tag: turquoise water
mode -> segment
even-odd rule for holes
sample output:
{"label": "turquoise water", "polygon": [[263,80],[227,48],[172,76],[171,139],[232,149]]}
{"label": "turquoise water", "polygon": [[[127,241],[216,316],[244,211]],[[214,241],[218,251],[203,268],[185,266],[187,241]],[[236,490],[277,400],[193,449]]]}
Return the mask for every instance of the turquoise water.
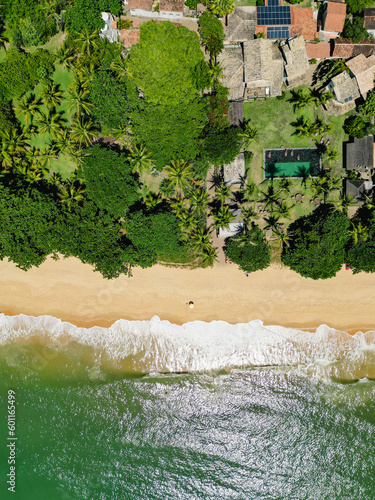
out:
{"label": "turquoise water", "polygon": [[[33,343],[15,343],[22,330],[9,323],[2,331],[4,343],[0,347],[1,422],[0,427],[0,497],[26,500],[75,499],[174,499],[338,499],[363,500],[375,498],[375,381],[358,378],[358,373],[373,368],[372,346],[353,347],[344,335],[336,333],[326,336],[326,350],[332,354],[334,345],[336,358],[317,361],[268,367],[251,366],[210,371],[208,364],[205,373],[175,374],[171,373],[129,374],[129,367],[143,366],[140,354],[132,343],[132,361],[125,352],[126,363],[109,361],[104,352],[71,340],[57,346],[51,335],[47,343],[40,322],[32,331]],[[7,449],[6,400],[9,388],[16,393],[16,493],[6,492],[6,475],[9,470]],[[240,355],[238,341],[221,324],[215,326],[226,336],[227,344]],[[273,336],[272,350],[269,340],[259,347],[265,359],[277,349]],[[217,363],[196,344],[197,358],[202,354],[209,364]],[[305,346],[305,358],[314,351],[309,340],[310,349]],[[342,354],[342,362],[338,371],[337,350]],[[338,373],[344,379],[352,383],[338,382]],[[169,355],[176,361],[176,354],[170,351]],[[40,344],[42,336],[48,348]],[[256,347],[251,343],[252,356]]]}

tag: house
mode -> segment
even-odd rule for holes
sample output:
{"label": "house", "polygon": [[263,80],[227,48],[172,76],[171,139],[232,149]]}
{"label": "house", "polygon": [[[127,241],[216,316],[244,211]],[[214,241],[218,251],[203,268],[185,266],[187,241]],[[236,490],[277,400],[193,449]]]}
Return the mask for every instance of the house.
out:
{"label": "house", "polygon": [[265,6],[256,7],[257,20],[256,27],[256,34],[263,33],[266,39],[287,39],[296,36],[302,36],[307,40],[314,40],[317,35],[317,22],[313,15],[313,11],[311,7],[304,8],[300,7],[280,5],[280,0],[265,0]]}
{"label": "house", "polygon": [[351,109],[355,109],[355,100],[360,97],[358,86],[355,78],[350,76],[345,70],[343,72],[332,78],[328,86],[328,90],[331,91],[334,97],[335,104],[341,105],[342,109],[341,114],[345,113]]}
{"label": "house", "polygon": [[159,9],[160,17],[171,18],[175,19],[180,18],[184,16],[184,7],[185,5],[184,0],[160,0]]}
{"label": "house", "polygon": [[226,238],[235,236],[240,233],[243,229],[244,227],[244,223],[241,219],[241,215],[242,213],[240,209],[234,210],[232,209],[231,211],[235,218],[233,222],[229,223],[228,228],[220,228],[218,232],[218,237],[222,238]]}
{"label": "house", "polygon": [[322,60],[323,59],[330,58],[331,54],[331,43],[329,42],[322,42],[318,43],[307,43],[306,45],[306,49],[309,60],[310,59]]}
{"label": "house", "polygon": [[375,48],[375,40],[369,40],[357,43],[354,43],[348,40],[344,39],[336,39],[332,41],[333,43],[333,48],[331,52],[331,58],[350,58],[362,54],[367,57],[374,54]]}
{"label": "house", "polygon": [[364,14],[364,27],[368,32],[370,34],[375,37],[375,8],[365,8],[363,12]]}
{"label": "house", "polygon": [[235,101],[239,100],[243,102],[245,85],[244,80],[244,72],[243,49],[242,44],[232,46],[225,46],[222,52],[217,58],[223,69],[223,75],[222,82],[224,86],[228,88],[229,92],[228,97],[229,101]]}
{"label": "house", "polygon": [[126,6],[125,7],[127,11],[130,11],[130,14],[134,16],[145,17],[152,17],[153,4],[153,0],[128,0],[128,2]]}
{"label": "house", "polygon": [[243,43],[244,67],[244,84],[245,82],[244,97],[245,101],[258,98],[276,97],[282,94],[282,90],[284,66],[284,62],[277,42],[261,38],[248,41]]}
{"label": "house", "polygon": [[368,171],[375,168],[374,161],[374,135],[369,135],[359,139],[354,137],[354,141],[345,143],[344,155],[345,161],[345,169],[348,171],[357,170],[364,171]]}
{"label": "house", "polygon": [[375,67],[375,55],[373,55],[366,57],[362,54],[361,54],[345,62],[350,71],[350,76],[355,78],[360,92],[363,98],[365,99],[369,90],[373,89],[374,85]]}
{"label": "house", "polygon": [[285,61],[284,72],[284,81],[288,87],[292,87],[304,84],[305,83],[306,73],[309,67],[308,54],[307,54],[305,41],[303,37],[299,36],[289,40],[280,42],[280,49]]}
{"label": "house", "polygon": [[254,39],[256,28],[256,7],[236,7],[230,15],[226,16],[225,27],[224,25],[225,41],[228,42],[242,42]]}
{"label": "house", "polygon": [[119,37],[120,32],[117,28],[117,23],[111,13],[106,12],[102,12],[101,15],[102,19],[105,23],[104,27],[100,30],[99,37],[105,39],[103,38],[107,38],[110,42],[117,42]]}
{"label": "house", "polygon": [[353,200],[360,201],[363,197],[363,195],[370,195],[373,187],[372,180],[359,179],[353,180],[349,179],[345,179],[344,181],[345,193],[353,198]]}
{"label": "house", "polygon": [[223,170],[223,176],[225,184],[234,184],[241,183],[245,177],[245,160],[244,153],[240,153],[234,160],[230,165],[224,165]]}
{"label": "house", "polygon": [[320,32],[328,38],[334,38],[338,37],[343,30],[344,25],[346,16],[346,3],[341,3],[329,1],[325,1],[322,5],[319,14],[319,24]]}

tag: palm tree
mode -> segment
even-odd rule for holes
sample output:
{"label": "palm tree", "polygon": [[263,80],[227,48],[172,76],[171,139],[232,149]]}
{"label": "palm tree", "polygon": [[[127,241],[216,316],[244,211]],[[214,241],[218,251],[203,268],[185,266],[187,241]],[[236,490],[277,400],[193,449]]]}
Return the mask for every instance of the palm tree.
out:
{"label": "palm tree", "polygon": [[202,256],[205,253],[209,252],[212,245],[210,239],[210,234],[209,230],[205,227],[200,226],[194,230],[190,237],[189,241],[194,251],[198,256]]}
{"label": "palm tree", "polygon": [[312,135],[313,134],[312,129],[312,124],[310,119],[309,118],[305,119],[305,118],[301,116],[294,122],[292,124],[295,128],[296,129],[293,133],[293,135],[295,135],[299,138],[308,137]]}
{"label": "palm tree", "polygon": [[154,192],[149,192],[144,198],[144,202],[147,209],[152,210],[154,209],[163,202],[163,199],[161,195]]}
{"label": "palm tree", "polygon": [[217,251],[213,246],[212,244],[209,244],[201,254],[200,257],[201,261],[204,266],[208,266],[212,267],[214,263],[218,261],[217,252]]}
{"label": "palm tree", "polygon": [[78,32],[74,40],[78,45],[80,50],[83,54],[87,54],[88,56],[92,55],[93,51],[98,48],[98,30],[91,32],[85,27],[79,34]]}
{"label": "palm tree", "polygon": [[328,102],[333,99],[334,96],[333,95],[330,91],[326,91],[324,92],[320,92],[318,98],[319,104],[325,107],[327,103]]}
{"label": "palm tree", "polygon": [[352,196],[347,194],[342,191],[340,193],[339,200],[336,202],[335,211],[340,211],[347,215],[348,213],[349,206],[350,206],[356,203],[354,201]]}
{"label": "palm tree", "polygon": [[315,179],[311,178],[311,186],[315,195],[318,196],[323,194],[323,200],[325,204],[326,198],[329,193],[333,190],[338,189],[337,185],[342,180],[338,178],[331,177],[328,173],[324,173],[321,177]]}
{"label": "palm tree", "polygon": [[128,61],[127,59],[120,56],[113,60],[110,66],[111,68],[117,76],[119,80],[123,82],[124,81],[130,76],[128,70]]}
{"label": "palm tree", "polygon": [[209,3],[209,8],[213,14],[219,17],[222,17],[232,12],[234,8],[234,0],[211,0],[210,5]]}
{"label": "palm tree", "polygon": [[14,106],[18,116],[24,116],[25,121],[26,125],[32,122],[33,117],[37,116],[39,108],[41,104],[41,99],[35,99],[35,95],[31,94],[28,98],[25,93],[21,98],[15,101]]}
{"label": "palm tree", "polygon": [[193,212],[194,212],[199,215],[203,214],[207,209],[208,207],[208,194],[206,190],[201,187],[197,187],[199,188],[194,188],[189,197],[190,206]]}
{"label": "palm tree", "polygon": [[41,166],[46,166],[46,165],[50,166],[52,161],[57,159],[58,157],[58,152],[54,145],[53,144],[48,147],[39,151],[39,162]]}
{"label": "palm tree", "polygon": [[250,120],[245,121],[245,126],[243,132],[238,134],[242,139],[242,148],[246,150],[250,148],[252,141],[257,142],[257,144],[259,144],[257,140],[256,140],[259,136],[260,135],[259,131],[259,127],[255,126],[251,126],[251,124]]}
{"label": "palm tree", "polygon": [[51,82],[49,82],[43,86],[41,93],[41,98],[44,104],[47,108],[58,107],[61,103],[63,92],[59,89],[59,85],[56,85]]}
{"label": "palm tree", "polygon": [[366,241],[368,238],[368,228],[367,226],[363,226],[361,222],[355,222],[351,221],[351,227],[349,231],[348,232],[352,239],[354,244],[357,245],[359,240]]}
{"label": "palm tree", "polygon": [[218,201],[221,206],[226,203],[228,202],[231,197],[231,190],[229,185],[222,181],[220,185],[216,187],[215,192],[215,200]]}
{"label": "palm tree", "polygon": [[89,90],[80,85],[81,86],[75,85],[70,85],[68,93],[68,102],[70,102],[70,105],[68,109],[69,113],[76,113],[79,117],[83,114],[91,115],[90,114],[93,105],[88,99],[90,93]]}
{"label": "palm tree", "polygon": [[283,173],[282,177],[279,183],[279,188],[284,191],[288,192],[291,186],[291,180],[288,176],[287,178],[284,173]]}
{"label": "palm tree", "polygon": [[133,144],[129,151],[129,161],[132,167],[132,172],[140,174],[145,171],[150,171],[153,165],[152,157],[152,153],[145,147],[143,143],[138,144]]}
{"label": "palm tree", "polygon": [[58,196],[60,199],[60,201],[67,209],[70,212],[73,205],[78,204],[85,199],[84,195],[85,189],[81,186],[74,180],[68,180],[67,182],[63,183],[58,186],[59,191],[58,192]]}
{"label": "palm tree", "polygon": [[331,131],[332,127],[332,125],[325,123],[322,119],[318,117],[312,124],[311,127],[311,131],[312,133],[322,135],[327,134]]}
{"label": "palm tree", "polygon": [[327,148],[324,154],[325,154],[325,157],[331,166],[331,162],[337,160],[339,156],[339,155],[338,151],[333,149]]}
{"label": "palm tree", "polygon": [[293,107],[294,111],[303,109],[307,107],[312,104],[315,100],[315,99],[310,90],[307,94],[303,89],[299,88],[301,89],[292,90],[291,93],[292,95],[289,101],[289,102],[293,103]]}
{"label": "palm tree", "polygon": [[53,141],[53,145],[58,151],[62,153],[69,148],[71,141],[70,133],[68,128],[61,128],[55,135]]}
{"label": "palm tree", "polygon": [[215,88],[220,86],[221,82],[222,81],[220,81],[223,76],[223,71],[224,71],[221,64],[220,63],[214,64],[212,56],[211,55],[210,65],[208,70],[209,78],[210,83],[209,86]]}
{"label": "palm tree", "polygon": [[230,223],[234,221],[235,217],[231,211],[230,210],[228,205],[224,205],[219,208],[217,212],[213,214],[213,218],[214,222],[213,227],[218,230],[221,228],[224,229],[229,229],[229,227]]}
{"label": "palm tree", "polygon": [[165,173],[169,182],[169,186],[172,188],[181,196],[184,190],[191,186],[191,181],[193,177],[193,172],[190,163],[179,159],[173,160],[164,169]]}
{"label": "palm tree", "polygon": [[43,134],[49,132],[53,138],[58,137],[59,133],[64,125],[65,121],[62,117],[62,113],[58,113],[53,110],[49,110],[45,113],[40,111],[37,121],[39,132]]}
{"label": "palm tree", "polygon": [[282,218],[291,219],[291,215],[290,212],[293,207],[294,209],[295,204],[288,206],[286,202],[280,202],[276,207],[275,211],[279,217],[280,216]]}
{"label": "palm tree", "polygon": [[255,219],[259,219],[259,215],[255,210],[253,207],[242,207],[241,211],[241,215],[240,217],[244,222],[246,227],[249,227],[251,222]]}
{"label": "palm tree", "polygon": [[72,139],[76,141],[77,143],[82,145],[87,146],[91,145],[95,136],[95,127],[93,121],[89,118],[85,118],[81,116],[77,116],[76,120],[72,123],[71,128],[71,135]]}
{"label": "palm tree", "polygon": [[281,192],[281,190],[280,189],[276,190],[273,186],[268,186],[267,191],[261,193],[263,196],[263,200],[265,203],[265,208],[271,207],[270,208],[271,212],[272,212],[274,208],[274,204],[278,203],[277,202],[278,197]]}
{"label": "palm tree", "polygon": [[266,221],[266,226],[265,224],[264,229],[271,229],[273,233],[276,231],[280,229],[280,225],[279,220],[280,220],[280,216],[276,215],[271,215],[268,217],[263,219]]}
{"label": "palm tree", "polygon": [[74,51],[72,47],[67,47],[64,43],[61,48],[57,49],[55,56],[58,63],[62,66],[64,70],[72,67],[74,59],[75,59]]}
{"label": "palm tree", "polygon": [[5,168],[12,167],[13,165],[20,156],[26,152],[30,145],[27,143],[27,139],[24,134],[19,132],[15,127],[11,129],[5,129],[0,132],[0,135],[2,139],[1,144],[1,148],[2,164]]}
{"label": "palm tree", "polygon": [[289,237],[287,232],[279,227],[275,227],[273,230],[273,234],[282,246],[289,246]]}

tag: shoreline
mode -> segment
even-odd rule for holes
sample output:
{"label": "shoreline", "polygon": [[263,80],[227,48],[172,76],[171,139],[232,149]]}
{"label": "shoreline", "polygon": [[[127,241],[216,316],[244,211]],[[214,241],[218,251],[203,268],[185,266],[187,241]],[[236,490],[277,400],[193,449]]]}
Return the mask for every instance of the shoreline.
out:
{"label": "shoreline", "polygon": [[[266,325],[279,325],[290,328],[314,330],[321,324],[350,333],[375,329],[375,313],[372,296],[375,285],[375,275],[362,273],[355,275],[343,269],[333,279],[316,281],[302,277],[287,268],[269,268],[246,276],[235,265],[217,264],[212,268],[190,270],[158,266],[146,269],[134,269],[132,279],[125,276],[110,281],[103,278],[89,266],[74,258],[61,259],[56,262],[50,258],[39,267],[25,272],[6,260],[0,262],[0,311],[8,316],[23,314],[30,316],[49,315],[80,327],[90,328],[94,326],[108,327],[119,319],[134,320],[150,320],[154,315],[178,325],[193,321],[206,321],[220,320],[233,324],[259,319]],[[194,303],[194,309],[190,309],[187,304],[191,299]]]}

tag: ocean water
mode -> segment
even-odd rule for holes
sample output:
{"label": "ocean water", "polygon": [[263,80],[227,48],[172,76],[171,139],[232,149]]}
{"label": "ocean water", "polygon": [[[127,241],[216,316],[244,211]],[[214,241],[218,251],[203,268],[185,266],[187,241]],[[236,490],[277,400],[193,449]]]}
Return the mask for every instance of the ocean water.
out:
{"label": "ocean water", "polygon": [[[236,325],[219,322],[194,322],[179,327],[157,318],[142,322],[119,321],[110,328],[81,329],[47,316],[38,318],[0,315],[0,499],[44,500],[97,499],[175,500],[184,499],[328,499],[373,500],[375,496],[375,332],[357,333],[353,336],[322,326],[313,332],[264,325],[259,321]],[[9,458],[15,461],[15,493],[8,490]],[[15,397],[15,428],[8,426],[8,403],[12,407]]]}

